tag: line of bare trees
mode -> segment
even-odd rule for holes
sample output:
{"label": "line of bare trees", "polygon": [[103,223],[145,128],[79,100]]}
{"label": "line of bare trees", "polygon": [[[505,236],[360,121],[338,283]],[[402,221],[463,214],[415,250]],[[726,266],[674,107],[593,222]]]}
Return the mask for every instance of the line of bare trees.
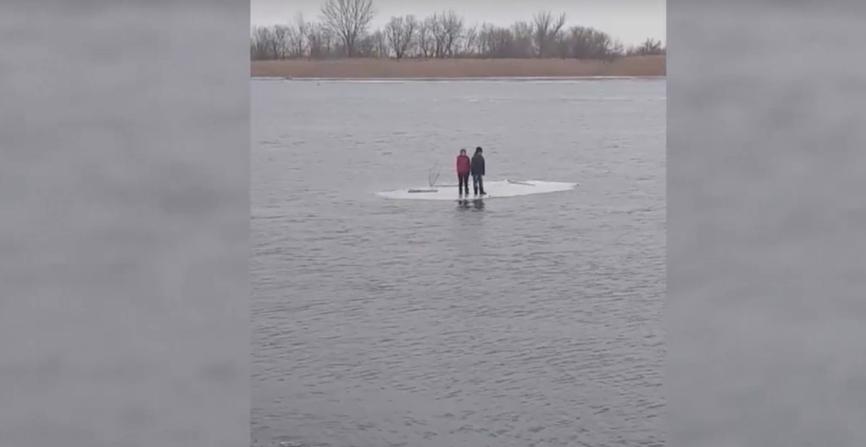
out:
{"label": "line of bare trees", "polygon": [[545,11],[535,14],[531,21],[520,21],[505,27],[488,23],[468,26],[462,17],[451,11],[438,12],[421,20],[411,15],[390,18],[382,29],[369,30],[376,13],[372,0],[326,0],[321,9],[321,22],[307,22],[300,13],[290,24],[254,28],[251,37],[250,52],[253,60],[309,58],[314,59],[348,57],[405,58],[444,58],[469,57],[492,58],[515,58],[550,57],[610,60],[623,55],[643,55],[664,54],[666,50],[660,41],[649,38],[640,45],[627,48],[606,33],[589,27],[577,26],[566,27],[566,15]]}

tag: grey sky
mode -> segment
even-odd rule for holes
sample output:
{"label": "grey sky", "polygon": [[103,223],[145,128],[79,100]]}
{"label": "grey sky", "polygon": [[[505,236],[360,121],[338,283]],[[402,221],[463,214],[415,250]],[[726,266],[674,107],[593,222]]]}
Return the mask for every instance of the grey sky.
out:
{"label": "grey sky", "polygon": [[[467,25],[486,22],[504,25],[519,20],[529,20],[536,11],[545,10],[567,13],[567,25],[591,26],[606,32],[628,45],[637,44],[650,37],[666,42],[666,0],[545,0],[539,1],[513,0],[373,0],[378,13],[373,23],[374,27],[381,26],[390,16],[412,14],[421,17],[429,15],[437,11],[452,9],[465,18]],[[253,25],[268,25],[290,22],[298,12],[303,13],[307,21],[318,21],[320,7],[324,0],[251,0],[251,21]]]}

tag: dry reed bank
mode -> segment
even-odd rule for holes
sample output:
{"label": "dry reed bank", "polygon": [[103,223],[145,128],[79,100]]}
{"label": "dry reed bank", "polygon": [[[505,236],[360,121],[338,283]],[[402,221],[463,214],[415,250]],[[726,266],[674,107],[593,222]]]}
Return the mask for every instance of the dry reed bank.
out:
{"label": "dry reed bank", "polygon": [[258,77],[329,78],[416,78],[420,77],[441,78],[476,77],[574,77],[599,76],[666,76],[666,61],[664,55],[626,56],[610,61],[550,58],[542,59],[406,59],[402,60],[363,58],[324,60],[275,60],[251,62],[251,76]]}

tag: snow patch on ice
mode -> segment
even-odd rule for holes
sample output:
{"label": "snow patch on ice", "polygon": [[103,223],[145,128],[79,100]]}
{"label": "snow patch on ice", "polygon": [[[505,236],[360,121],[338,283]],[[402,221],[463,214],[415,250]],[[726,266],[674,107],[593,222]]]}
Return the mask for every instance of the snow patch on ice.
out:
{"label": "snow patch on ice", "polygon": [[[558,192],[570,190],[575,187],[577,183],[528,180],[497,180],[493,181],[484,181],[485,190],[488,194],[484,199],[495,198],[514,197],[534,194]],[[393,199],[424,200],[454,200],[459,199],[457,186],[422,186],[376,193],[382,197]],[[474,197],[470,188],[470,198]]]}

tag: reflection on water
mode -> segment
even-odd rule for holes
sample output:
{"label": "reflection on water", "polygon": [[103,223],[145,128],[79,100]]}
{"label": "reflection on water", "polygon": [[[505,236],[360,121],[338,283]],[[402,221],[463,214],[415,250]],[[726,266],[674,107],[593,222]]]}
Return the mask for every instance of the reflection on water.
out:
{"label": "reflection on water", "polygon": [[484,200],[480,199],[458,199],[458,208],[463,209],[468,209],[483,210],[485,205],[484,204]]}

